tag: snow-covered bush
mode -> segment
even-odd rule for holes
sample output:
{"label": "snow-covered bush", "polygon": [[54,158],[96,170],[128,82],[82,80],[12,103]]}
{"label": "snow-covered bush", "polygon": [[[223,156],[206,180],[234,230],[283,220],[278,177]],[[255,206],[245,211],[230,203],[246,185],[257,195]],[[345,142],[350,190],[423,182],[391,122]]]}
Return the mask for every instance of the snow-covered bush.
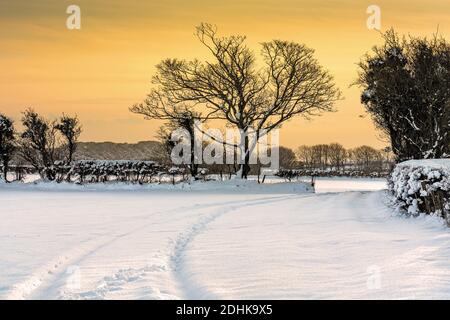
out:
{"label": "snow-covered bush", "polygon": [[415,215],[422,213],[438,215],[446,219],[447,223],[450,223],[450,159],[437,159],[435,160],[412,160],[400,163],[394,169],[390,176],[389,187],[399,205],[410,214]]}

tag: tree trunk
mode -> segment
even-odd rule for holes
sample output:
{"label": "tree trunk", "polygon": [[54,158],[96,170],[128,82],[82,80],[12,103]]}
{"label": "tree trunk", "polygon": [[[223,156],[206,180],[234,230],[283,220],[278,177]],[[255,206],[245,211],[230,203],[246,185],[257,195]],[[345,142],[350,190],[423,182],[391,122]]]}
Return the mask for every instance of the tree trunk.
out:
{"label": "tree trunk", "polygon": [[192,126],[188,126],[188,128],[186,128],[188,131],[190,135],[190,150],[191,154],[190,165],[188,166],[191,174],[191,176],[195,178],[198,174],[198,170],[199,166],[196,162],[195,151],[195,128]]}
{"label": "tree trunk", "polygon": [[241,147],[241,153],[242,151],[241,158],[241,162],[239,172],[239,178],[243,179],[247,179],[250,171],[250,164],[249,166],[250,159],[249,138],[246,132],[245,130],[244,132],[241,136],[241,142],[243,137],[244,139],[244,144],[242,149]]}
{"label": "tree trunk", "polygon": [[73,160],[74,151],[75,147],[73,143],[69,143],[69,151],[68,160],[68,164],[71,164]]}
{"label": "tree trunk", "polygon": [[7,184],[8,180],[7,176],[8,170],[8,163],[9,162],[5,161],[3,163],[3,172],[4,180]]}

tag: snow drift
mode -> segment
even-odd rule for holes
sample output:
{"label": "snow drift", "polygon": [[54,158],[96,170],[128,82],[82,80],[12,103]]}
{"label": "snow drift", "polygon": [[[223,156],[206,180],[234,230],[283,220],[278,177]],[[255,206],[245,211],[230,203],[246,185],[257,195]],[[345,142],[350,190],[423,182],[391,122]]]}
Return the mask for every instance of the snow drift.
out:
{"label": "snow drift", "polygon": [[279,182],[279,181],[261,184],[253,180],[231,179],[233,180],[215,181],[210,181],[194,180],[173,184],[168,181],[164,183],[139,184],[135,183],[111,181],[106,183],[77,184],[65,182],[61,183],[37,180],[32,183],[13,183],[0,185],[0,189],[11,190],[50,191],[54,192],[77,191],[84,191],[88,192],[97,191],[103,192],[112,191],[131,191],[136,192],[141,191],[145,191],[166,192],[164,191],[185,192],[220,193],[231,194],[289,194],[314,193],[314,188],[307,182],[300,181],[292,182]]}

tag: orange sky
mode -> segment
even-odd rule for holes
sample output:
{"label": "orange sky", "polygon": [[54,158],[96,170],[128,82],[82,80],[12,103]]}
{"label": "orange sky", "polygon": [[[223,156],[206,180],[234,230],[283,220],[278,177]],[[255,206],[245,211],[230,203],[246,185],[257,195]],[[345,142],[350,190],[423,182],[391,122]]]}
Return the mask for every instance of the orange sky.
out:
{"label": "orange sky", "polygon": [[[381,7],[382,31],[392,26],[400,32],[418,35],[430,35],[438,29],[446,37],[450,30],[450,0],[359,1],[353,0],[188,0],[126,0],[36,0],[32,2],[23,0],[0,0],[0,111],[19,121],[22,109],[30,107],[51,118],[64,112],[78,115],[84,126],[83,141],[106,141],[129,142],[153,139],[156,129],[161,123],[157,121],[146,121],[128,111],[128,107],[144,98],[149,89],[154,67],[161,59],[169,57],[206,59],[206,52],[194,37],[194,27],[201,22],[215,23],[222,35],[239,34],[248,35],[248,44],[257,50],[258,43],[276,38],[304,43],[315,49],[317,58],[335,77],[338,86],[342,89],[345,99],[337,104],[338,111],[310,121],[299,119],[293,120],[284,126],[280,135],[282,144],[291,147],[307,144],[339,142],[348,147],[364,144],[380,147],[385,145],[371,124],[369,117],[361,118],[364,110],[359,101],[359,88],[348,88],[357,75],[356,64],[362,55],[381,39],[378,33],[366,28],[367,6],[375,4]],[[71,30],[66,29],[66,7],[74,3],[81,7],[82,30]]]}

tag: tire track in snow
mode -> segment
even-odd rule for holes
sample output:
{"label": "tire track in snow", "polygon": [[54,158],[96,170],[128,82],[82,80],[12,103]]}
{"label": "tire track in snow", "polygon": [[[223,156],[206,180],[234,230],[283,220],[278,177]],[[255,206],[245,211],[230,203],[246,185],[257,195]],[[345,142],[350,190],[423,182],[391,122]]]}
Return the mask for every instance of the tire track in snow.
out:
{"label": "tire track in snow", "polygon": [[[200,288],[194,283],[190,282],[188,275],[185,274],[184,269],[184,255],[189,246],[198,234],[204,232],[208,225],[222,216],[226,214],[242,208],[277,202],[292,198],[316,196],[313,194],[311,195],[294,195],[273,197],[262,200],[261,199],[246,201],[242,203],[235,203],[226,208],[221,208],[215,212],[201,218],[189,228],[179,235],[175,242],[172,255],[170,258],[173,275],[179,286],[182,295],[181,299],[194,299],[201,294],[202,288]],[[210,296],[211,294],[207,292],[203,292]]]}
{"label": "tire track in snow", "polygon": [[[95,254],[104,248],[117,242],[128,236],[132,235],[143,230],[153,223],[153,217],[160,215],[167,215],[167,221],[171,220],[170,213],[189,210],[193,212],[200,210],[228,205],[230,201],[221,201],[210,203],[179,207],[150,214],[145,214],[133,216],[133,219],[139,219],[139,226],[115,236],[101,236],[90,239],[85,242],[80,246],[74,247],[65,253],[33,272],[28,278],[21,282],[14,285],[10,291],[6,293],[6,299],[19,299],[21,300],[29,298],[38,299],[42,297],[48,297],[49,293],[53,293],[53,297],[61,298],[90,299],[101,299],[105,297],[109,291],[117,291],[117,282],[132,282],[143,277],[150,272],[155,272],[156,268],[170,268],[162,264],[147,265],[137,269],[129,268],[119,270],[115,273],[109,276],[104,277],[96,288],[79,294],[73,294],[60,289],[65,286],[65,280],[71,275],[67,273],[67,267],[75,265],[79,265],[88,257]],[[233,204],[238,207],[254,201],[262,201],[259,199],[234,202]],[[152,221],[142,224],[142,219]],[[56,296],[55,293],[59,291],[61,293]],[[137,276],[129,276],[134,273]],[[167,297],[172,299],[177,297]]]}
{"label": "tire track in snow", "polygon": [[[103,248],[127,236],[144,229],[150,224],[147,223],[143,225],[141,221],[138,227],[113,237],[101,236],[85,241],[82,245],[78,245],[72,248],[65,254],[59,256],[52,260],[47,264],[39,268],[23,281],[12,286],[12,289],[6,293],[5,298],[12,300],[25,300],[44,287],[47,288],[43,291],[53,290],[59,285],[65,284],[61,281],[69,275],[66,272],[68,267],[72,265],[79,265],[83,260],[99,251]],[[205,204],[195,204],[191,206],[187,206],[156,212],[149,215],[141,215],[133,217],[137,219],[145,218],[145,220],[153,218],[158,215],[168,214],[182,210],[197,210],[224,205],[229,202],[224,201]]]}
{"label": "tire track in snow", "polygon": [[[172,278],[176,268],[174,261],[175,254],[168,253],[165,258],[166,264],[160,261],[156,264],[151,264],[141,268],[128,268],[119,270],[103,278],[94,289],[78,293],[63,292],[60,298],[67,299],[107,299],[110,294],[118,294],[129,286],[143,280],[148,276],[157,272],[167,272],[168,277]],[[271,202],[274,200],[267,200],[272,199],[281,201],[289,197],[284,196],[278,196],[272,198],[249,200],[234,202],[233,208],[223,208],[224,205],[229,205],[229,202],[221,202],[200,206],[192,206],[195,211],[211,208],[219,207],[219,209],[203,216],[195,223],[185,231],[178,235],[172,247],[173,252],[181,252],[187,244],[187,239],[192,238],[192,234],[201,230],[209,223],[225,213],[249,205]],[[154,286],[147,288],[148,292],[144,295],[146,299],[180,299],[180,297],[172,294],[163,293],[165,288],[158,288]]]}
{"label": "tire track in snow", "polygon": [[[148,265],[142,268],[131,268],[121,269],[115,273],[109,276],[105,276],[103,279],[95,289],[77,293],[62,291],[61,298],[65,300],[101,300],[106,299],[111,292],[120,292],[128,285],[135,283],[144,279],[151,273],[159,273],[168,271],[166,265],[151,264],[153,265]],[[158,288],[147,288],[146,299],[158,300],[156,299],[173,300],[178,298],[172,295],[162,293]]]}

